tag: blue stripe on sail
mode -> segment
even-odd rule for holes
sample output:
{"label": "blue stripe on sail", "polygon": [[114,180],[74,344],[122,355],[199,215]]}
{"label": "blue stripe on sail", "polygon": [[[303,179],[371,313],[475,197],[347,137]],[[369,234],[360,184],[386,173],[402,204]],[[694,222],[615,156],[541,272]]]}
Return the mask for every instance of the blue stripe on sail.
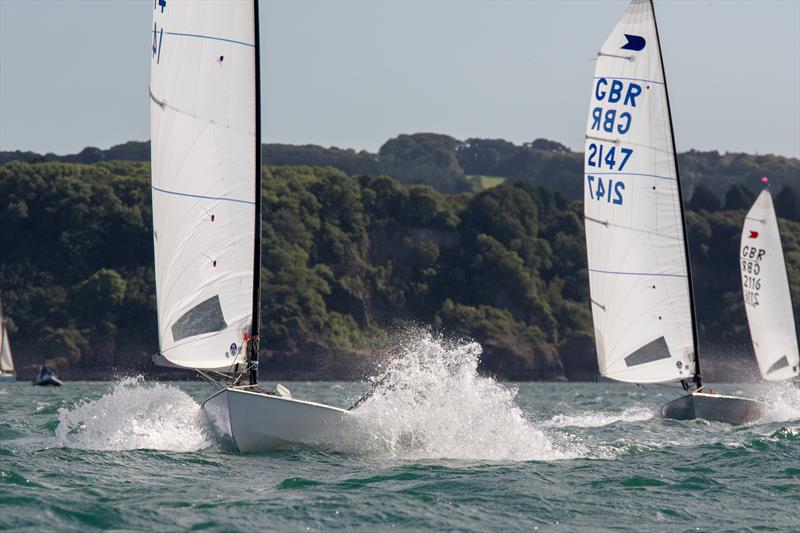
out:
{"label": "blue stripe on sail", "polygon": [[666,176],[662,176],[650,174],[641,173],[625,172],[585,172],[586,175],[626,175],[639,176],[650,177],[675,181],[676,178]]}
{"label": "blue stripe on sail", "polygon": [[250,43],[219,37],[206,35],[172,32],[164,32],[168,35],[175,36],[187,37],[191,37],[205,39],[216,40],[230,43],[237,44],[249,47],[255,47],[255,45]]}
{"label": "blue stripe on sail", "polygon": [[235,202],[236,203],[242,203],[252,205],[256,203],[253,201],[243,200],[239,199],[223,197],[218,197],[199,195],[167,190],[152,186],[152,189],[166,194],[188,197],[194,198],[214,200]]}
{"label": "blue stripe on sail", "polygon": [[649,276],[670,277],[684,278],[688,276],[681,274],[657,273],[626,272],[616,271],[608,271],[593,269],[589,269],[590,272],[609,274],[622,275]]}
{"label": "blue stripe on sail", "polygon": [[612,79],[630,81],[637,81],[649,83],[660,84],[664,84],[664,82],[657,81],[653,80],[634,78],[621,77],[609,76],[596,76],[592,79],[599,79],[603,78],[608,79]]}

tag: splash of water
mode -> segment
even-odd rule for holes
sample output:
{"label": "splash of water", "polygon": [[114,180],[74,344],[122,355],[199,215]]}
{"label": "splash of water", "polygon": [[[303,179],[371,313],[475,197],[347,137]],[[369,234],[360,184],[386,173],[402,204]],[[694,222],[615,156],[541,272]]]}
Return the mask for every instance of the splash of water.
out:
{"label": "splash of water", "polygon": [[767,410],[763,421],[770,422],[783,422],[800,420],[800,387],[789,382],[776,382],[762,385],[762,389],[759,395],[761,400],[767,405]]}
{"label": "splash of water", "polygon": [[194,451],[209,447],[213,442],[200,407],[190,396],[173,386],[145,382],[144,378],[140,376],[133,378],[125,378],[115,384],[110,392],[93,401],[81,401],[71,408],[61,408],[58,413],[59,424],[56,430],[56,445],[70,448],[115,451],[141,449],[152,449],[182,452]]}
{"label": "splash of water", "polygon": [[652,419],[654,415],[651,409],[644,407],[629,407],[620,412],[595,412],[589,411],[573,414],[559,414],[552,417],[549,421],[545,422],[545,426],[559,428],[568,427],[591,428],[600,427],[620,422],[639,422]]}
{"label": "splash of water", "polygon": [[375,390],[372,396],[353,412],[366,430],[359,435],[361,451],[383,453],[396,457],[423,459],[447,458],[451,459],[505,461],[566,459],[586,454],[580,444],[563,439],[559,442],[528,419],[514,401],[517,389],[504,387],[491,378],[479,376],[477,370],[482,348],[477,342],[449,341],[426,330],[412,329],[401,336],[401,352],[388,363],[382,377],[373,379]]}

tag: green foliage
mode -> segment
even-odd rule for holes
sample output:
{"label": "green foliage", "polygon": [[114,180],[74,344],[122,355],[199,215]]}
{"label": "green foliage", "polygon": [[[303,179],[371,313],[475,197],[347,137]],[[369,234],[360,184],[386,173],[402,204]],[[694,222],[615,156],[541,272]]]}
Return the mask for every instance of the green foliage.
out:
{"label": "green foliage", "polygon": [[775,209],[778,216],[784,218],[795,221],[800,221],[800,198],[795,190],[788,186],[784,186],[775,199]]}
{"label": "green foliage", "polygon": [[749,210],[755,198],[755,194],[748,189],[741,183],[734,183],[729,189],[725,197],[724,210],[733,210],[742,209]]}
{"label": "green foliage", "polygon": [[386,142],[379,150],[379,158],[381,171],[407,183],[416,183],[435,184],[438,190],[448,193],[457,193],[471,190],[471,186],[456,156],[455,149],[460,142],[450,136],[428,133],[420,133],[412,135],[401,135]]}
{"label": "green foliage", "polygon": [[[442,135],[400,136],[383,146],[380,156],[343,150],[273,145],[270,157],[285,162],[331,162],[331,166],[270,166],[263,169],[262,332],[266,368],[291,372],[306,368],[306,377],[353,376],[340,373],[400,320],[434,324],[447,333],[475,338],[485,346],[482,369],[511,379],[590,377],[595,370],[582,214],[581,155],[542,139],[520,147],[506,141],[471,139],[463,143]],[[109,160],[109,151],[87,150],[78,155],[99,160],[91,165],[55,162],[42,155],[37,163],[10,162],[0,166],[0,244],[5,254],[0,266],[0,294],[14,334],[18,363],[38,364],[43,356],[81,367],[143,368],[150,364],[146,355],[157,349],[149,166],[146,162]],[[716,185],[695,187],[686,217],[702,342],[740,350],[749,343],[742,305],[738,265],[739,233],[753,193],[735,180],[729,182],[723,209]],[[794,302],[800,303],[800,213],[796,191],[787,186],[775,197]],[[442,194],[464,190],[465,173],[504,177],[506,182],[478,193]],[[744,158],[705,158],[693,152],[694,164],[753,170]],[[142,144],[131,143],[110,149],[121,157],[142,157]],[[775,160],[769,172],[796,167],[796,160]],[[399,174],[406,183],[380,173]]]}
{"label": "green foliage", "polygon": [[[583,199],[582,173],[583,153],[570,151],[565,145],[543,138],[519,145],[500,139],[484,139],[472,138],[461,141],[445,135],[429,133],[418,133],[389,139],[377,153],[311,145],[262,144],[262,163],[266,165],[335,167],[349,175],[389,175],[405,183],[428,184],[438,191],[450,194],[490,188],[502,180],[546,187],[561,194],[569,200]],[[754,194],[761,189],[760,177],[767,175],[775,191],[794,186],[800,171],[800,159],[770,155],[690,151],[677,154],[684,200],[689,201],[696,185],[704,185],[719,199],[724,199],[732,186],[739,184]],[[150,161],[150,142],[131,141],[105,150],[89,147],[77,154],[61,156],[50,153],[43,155],[31,152],[0,152],[0,164],[16,161],[29,162],[64,162],[89,164],[104,161]],[[794,208],[791,215],[800,217],[800,209]]]}
{"label": "green foliage", "polygon": [[688,208],[693,210],[702,211],[702,210],[710,212],[718,211],[721,207],[720,201],[714,193],[707,187],[701,184],[696,187],[688,204]]}

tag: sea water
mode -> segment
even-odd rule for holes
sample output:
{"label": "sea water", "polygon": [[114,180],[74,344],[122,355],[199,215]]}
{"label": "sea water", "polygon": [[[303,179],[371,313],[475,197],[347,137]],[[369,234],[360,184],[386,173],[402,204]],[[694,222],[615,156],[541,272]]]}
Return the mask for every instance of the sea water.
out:
{"label": "sea water", "polygon": [[[213,391],[201,382],[150,382],[134,376],[111,382],[70,382],[59,388],[35,388],[26,383],[0,384],[0,529],[249,530],[306,531],[341,529],[352,531],[454,530],[459,531],[677,531],[800,530],[800,391],[790,385],[718,385],[721,391],[765,398],[771,407],[766,420],[738,427],[701,421],[672,421],[658,418],[658,406],[682,394],[677,387],[639,387],[616,383],[501,383],[477,373],[480,345],[467,342],[447,342],[426,333],[405,339],[403,352],[376,372],[383,377],[374,394],[354,411],[373,431],[342,440],[340,451],[299,450],[255,455],[234,452],[215,440],[198,403]],[[367,383],[283,383],[298,397],[347,407],[367,389]]]}

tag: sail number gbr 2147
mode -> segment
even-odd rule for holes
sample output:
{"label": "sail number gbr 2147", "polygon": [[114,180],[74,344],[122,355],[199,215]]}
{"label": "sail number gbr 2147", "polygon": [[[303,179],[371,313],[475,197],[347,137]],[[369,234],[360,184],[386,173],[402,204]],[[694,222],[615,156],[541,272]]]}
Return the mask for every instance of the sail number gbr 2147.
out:
{"label": "sail number gbr 2147", "polygon": [[[602,143],[590,143],[586,148],[587,167],[594,167],[598,169],[598,173],[605,170],[616,171],[622,171],[633,153],[633,149],[606,145]],[[587,173],[587,185],[590,198],[594,200],[601,201],[615,205],[622,205],[624,200],[625,183],[617,177],[602,175],[592,175]]]}

